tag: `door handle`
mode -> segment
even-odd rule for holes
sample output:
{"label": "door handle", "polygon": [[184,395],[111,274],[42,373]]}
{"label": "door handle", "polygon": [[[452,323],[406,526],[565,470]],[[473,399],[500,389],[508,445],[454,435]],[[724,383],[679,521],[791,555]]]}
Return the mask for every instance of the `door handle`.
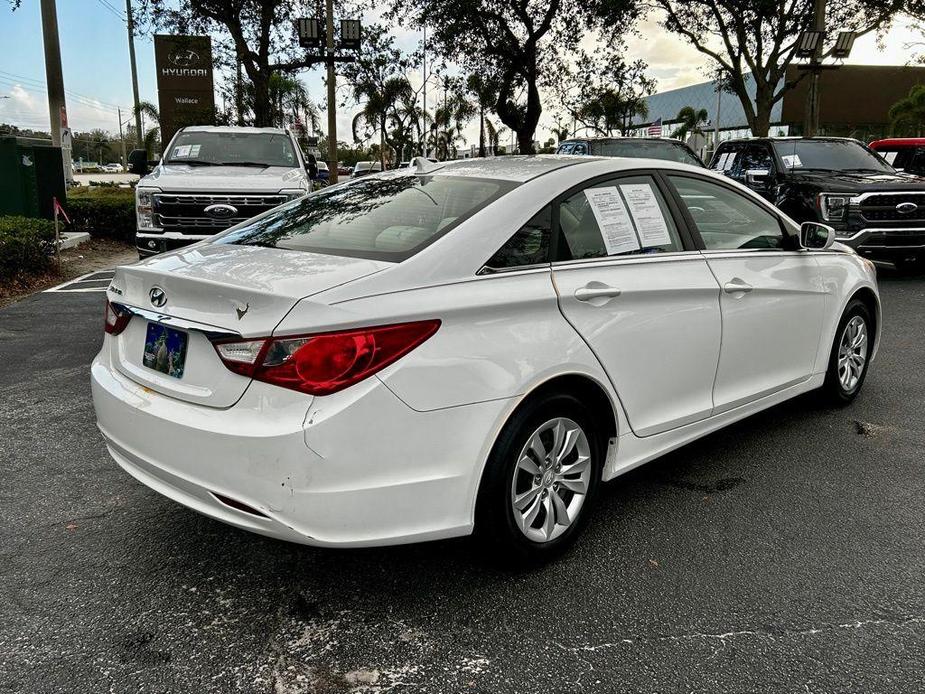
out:
{"label": "door handle", "polygon": [[734,278],[723,286],[723,290],[727,293],[733,294],[741,292],[746,293],[752,291],[753,287],[739,278]]}
{"label": "door handle", "polygon": [[601,298],[608,299],[620,296],[622,290],[598,283],[592,283],[594,284],[579,288],[575,292],[575,298],[579,301],[586,302]]}

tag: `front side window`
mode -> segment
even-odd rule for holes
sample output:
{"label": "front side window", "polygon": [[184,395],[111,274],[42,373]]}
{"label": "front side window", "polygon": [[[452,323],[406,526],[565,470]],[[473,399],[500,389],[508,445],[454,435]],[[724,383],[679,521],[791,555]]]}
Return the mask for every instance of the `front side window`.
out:
{"label": "front side window", "polygon": [[759,204],[724,186],[699,179],[676,176],[669,176],[703,240],[706,250],[765,249],[780,249],[784,247],[784,237],[779,219]]}
{"label": "front side window", "polygon": [[587,155],[588,151],[587,144],[580,142],[574,144],[571,153],[575,155]]}
{"label": "front side window", "polygon": [[683,246],[668,207],[653,179],[647,175],[613,179],[596,183],[564,199],[559,206],[560,241],[557,260],[577,260],[598,257],[681,251]]}
{"label": "front side window", "polygon": [[382,178],[363,178],[311,194],[241,228],[219,237],[215,242],[267,247],[399,262],[413,255],[467,218],[514,188],[517,184],[508,181],[459,176],[433,176],[401,173]]}
{"label": "front side window", "polygon": [[494,255],[484,266],[489,270],[498,270],[547,263],[549,262],[549,246],[551,234],[551,206],[546,206],[518,230]]}
{"label": "front side window", "polygon": [[165,155],[165,161],[169,164],[186,164],[195,166],[224,165],[264,168],[272,166],[294,168],[300,165],[291,140],[288,135],[280,133],[261,133],[226,131],[219,132],[201,131],[183,131],[174,139]]}

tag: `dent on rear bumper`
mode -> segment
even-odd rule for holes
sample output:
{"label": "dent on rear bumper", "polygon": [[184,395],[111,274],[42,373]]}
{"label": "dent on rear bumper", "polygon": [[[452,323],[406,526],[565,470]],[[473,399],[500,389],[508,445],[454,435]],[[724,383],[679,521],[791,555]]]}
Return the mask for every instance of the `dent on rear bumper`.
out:
{"label": "dent on rear bumper", "polygon": [[[314,399],[255,381],[233,408],[217,409],[186,403],[145,389],[111,369],[101,356],[92,365],[92,390],[99,426],[114,459],[133,476],[156,491],[199,512],[238,527],[282,539],[320,546],[363,546],[402,543],[462,535],[471,532],[475,497],[481,468],[497,423],[510,404],[505,401],[468,405],[427,413],[412,411],[375,378],[331,396]],[[242,502],[266,514],[265,518],[233,509],[217,501],[213,492]]]}

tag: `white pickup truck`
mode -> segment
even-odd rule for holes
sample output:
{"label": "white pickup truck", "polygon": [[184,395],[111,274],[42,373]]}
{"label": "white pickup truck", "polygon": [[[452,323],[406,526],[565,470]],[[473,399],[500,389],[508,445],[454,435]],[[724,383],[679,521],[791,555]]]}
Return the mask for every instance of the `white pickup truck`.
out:
{"label": "white pickup truck", "polygon": [[305,159],[297,141],[288,130],[273,128],[197,126],[180,129],[173,137],[156,166],[148,174],[144,151],[132,152],[132,170],[142,175],[136,188],[137,248],[141,258],[184,246],[206,238],[288,201],[306,194],[311,190],[311,179]]}

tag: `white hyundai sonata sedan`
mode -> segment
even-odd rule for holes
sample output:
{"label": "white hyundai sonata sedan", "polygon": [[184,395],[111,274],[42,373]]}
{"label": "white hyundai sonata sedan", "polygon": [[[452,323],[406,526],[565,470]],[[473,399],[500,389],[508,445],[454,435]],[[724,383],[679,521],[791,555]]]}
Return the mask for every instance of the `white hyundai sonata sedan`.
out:
{"label": "white hyundai sonata sedan", "polygon": [[880,308],[873,265],[833,242],[832,229],[816,224],[796,225],[764,200],[721,175],[668,161],[582,157],[506,157],[414,167],[350,181],[276,208],[207,241],[118,270],[108,291],[104,343],[92,366],[92,389],[99,426],[113,459],[135,478],[173,500],[231,525],[278,538],[320,546],[364,546],[411,542],[477,533],[513,556],[536,559],[552,556],[575,540],[588,519],[600,483],[734,421],[816,388],[836,403],[850,403],[861,388],[880,335]]}

